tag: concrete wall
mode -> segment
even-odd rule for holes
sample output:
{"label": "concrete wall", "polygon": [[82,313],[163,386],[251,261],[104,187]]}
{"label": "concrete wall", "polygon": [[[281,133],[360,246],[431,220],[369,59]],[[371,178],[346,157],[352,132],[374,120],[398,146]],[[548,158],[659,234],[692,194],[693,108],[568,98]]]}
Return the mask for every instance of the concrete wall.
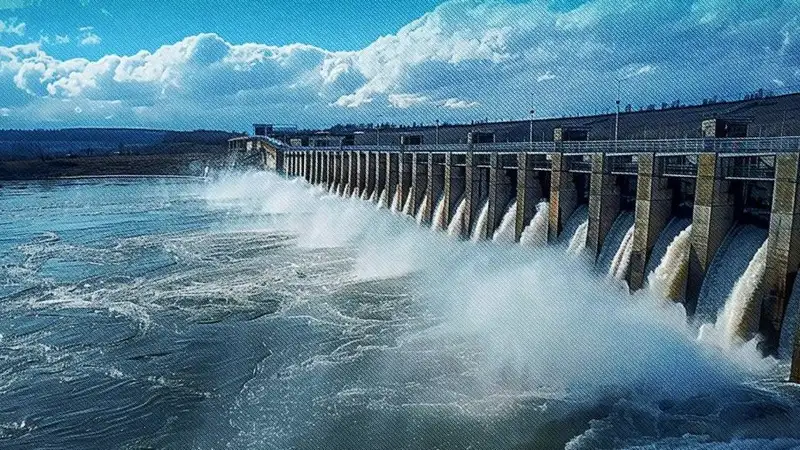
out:
{"label": "concrete wall", "polygon": [[536,212],[536,204],[542,196],[542,191],[537,173],[532,166],[532,160],[535,155],[530,155],[524,152],[520,152],[517,156],[518,171],[516,192],[517,212],[515,223],[515,241],[519,241],[523,231],[528,225]]}
{"label": "concrete wall", "polygon": [[428,176],[426,189],[429,197],[429,200],[423,213],[422,218],[424,223],[430,223],[433,217],[433,214],[443,191],[444,186],[445,168],[445,154],[428,153],[428,165],[427,170]]}
{"label": "concrete wall", "polygon": [[412,168],[411,191],[412,192],[410,213],[412,216],[416,216],[426,192],[428,181],[427,173],[428,167],[427,160],[429,155],[425,153],[412,153]]}
{"label": "concrete wall", "polygon": [[568,219],[572,215],[578,204],[577,191],[574,181],[573,176],[569,171],[569,160],[567,156],[560,153],[550,154],[551,164],[551,179],[548,236],[548,241],[552,243],[556,242],[562,231]]}
{"label": "concrete wall", "polygon": [[637,192],[635,214],[635,224],[629,276],[629,287],[633,291],[643,288],[647,275],[646,270],[649,258],[656,241],[671,217],[672,192],[668,186],[666,178],[659,177],[656,171],[656,158],[654,153],[643,153],[638,156]]}
{"label": "concrete wall", "polygon": [[687,311],[690,315],[694,313],[702,284],[708,269],[719,247],[723,241],[733,222],[734,214],[734,198],[729,192],[729,183],[723,179],[720,160],[717,154],[709,153],[698,154],[698,168],[696,182],[695,202],[693,212],[691,241],[685,303]]}
{"label": "concrete wall", "polygon": [[[445,216],[444,220],[447,225],[451,223],[459,203],[464,195],[466,170],[463,164],[466,157],[449,153],[445,155],[444,179],[443,194],[447,205],[445,209]],[[465,224],[462,224],[462,230]],[[462,164],[458,165],[460,161]]]}
{"label": "concrete wall", "polygon": [[616,184],[615,176],[610,173],[608,161],[604,154],[597,153],[592,155],[592,171],[590,183],[590,188],[587,241],[586,248],[594,262],[599,255],[606,237],[620,211],[620,194]]}

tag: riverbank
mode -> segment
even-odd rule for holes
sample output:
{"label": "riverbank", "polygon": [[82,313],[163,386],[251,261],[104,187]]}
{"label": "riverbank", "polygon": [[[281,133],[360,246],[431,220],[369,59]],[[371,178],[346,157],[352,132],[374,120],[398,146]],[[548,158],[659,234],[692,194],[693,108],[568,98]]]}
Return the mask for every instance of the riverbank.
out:
{"label": "riverbank", "polygon": [[0,161],[0,180],[29,180],[97,176],[116,176],[120,175],[143,176],[147,175],[168,176],[203,176],[206,166],[213,169],[223,167],[226,158],[218,153],[187,153],[183,154],[112,155],[102,156],[66,157],[59,158]]}

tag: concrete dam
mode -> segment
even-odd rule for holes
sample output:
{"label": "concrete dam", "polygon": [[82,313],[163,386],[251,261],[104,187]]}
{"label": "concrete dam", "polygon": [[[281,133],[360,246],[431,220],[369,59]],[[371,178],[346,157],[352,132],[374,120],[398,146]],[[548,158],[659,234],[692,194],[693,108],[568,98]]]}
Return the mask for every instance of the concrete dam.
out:
{"label": "concrete dam", "polygon": [[683,304],[688,315],[717,322],[717,330],[732,346],[761,335],[761,351],[792,361],[790,380],[800,383],[800,347],[797,316],[800,297],[795,281],[800,261],[800,137],[720,137],[719,130],[732,128],[717,118],[702,122],[703,137],[682,139],[567,140],[573,130],[553,129],[553,141],[499,142],[476,133],[466,135],[463,143],[426,144],[401,138],[394,144],[313,146],[295,145],[270,135],[231,139],[229,150],[269,170],[304,179],[342,197],[356,197],[401,214],[413,216],[418,223],[463,239],[514,242],[529,246],[562,245],[571,253],[582,255],[608,276],[625,282],[632,293],[643,288],[657,289],[664,297]]}

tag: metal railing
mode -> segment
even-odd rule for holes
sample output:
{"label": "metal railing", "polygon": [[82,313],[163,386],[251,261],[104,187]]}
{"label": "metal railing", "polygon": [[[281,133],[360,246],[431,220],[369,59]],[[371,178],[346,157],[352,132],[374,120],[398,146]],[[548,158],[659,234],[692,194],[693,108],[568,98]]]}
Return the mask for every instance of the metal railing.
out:
{"label": "metal railing", "polygon": [[515,152],[547,153],[558,152],[569,154],[610,153],[622,153],[633,154],[646,152],[655,153],[699,153],[704,152],[727,153],[767,153],[800,152],[800,136],[786,137],[738,138],[709,138],[645,140],[597,141],[527,142],[488,143],[474,144],[454,144],[392,145],[329,146],[323,147],[292,147],[270,138],[270,142],[283,149],[321,151],[370,151],[411,152],[455,152],[459,153],[471,151],[479,153],[494,152],[508,153]]}

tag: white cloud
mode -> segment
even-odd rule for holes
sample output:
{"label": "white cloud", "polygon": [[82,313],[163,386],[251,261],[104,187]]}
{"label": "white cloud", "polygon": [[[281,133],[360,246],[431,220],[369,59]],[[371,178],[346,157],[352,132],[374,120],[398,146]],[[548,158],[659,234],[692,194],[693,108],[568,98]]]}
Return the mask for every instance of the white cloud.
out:
{"label": "white cloud", "polygon": [[70,42],[70,40],[69,36],[65,35],[56,35],[53,41],[57,44],[66,44]]}
{"label": "white cloud", "polygon": [[21,37],[25,34],[26,24],[22,22],[17,23],[15,18],[11,18],[8,22],[0,20],[0,35],[5,34],[10,34],[15,35]]}
{"label": "white cloud", "polygon": [[91,32],[87,32],[80,37],[80,45],[97,45],[101,42],[101,38],[98,35]]}
{"label": "white cloud", "polygon": [[552,80],[557,78],[558,77],[551,72],[552,71],[548,71],[543,74],[539,76],[536,78],[537,82],[541,83],[542,82]]}
{"label": "white cloud", "polygon": [[470,102],[465,100],[463,100],[456,98],[448,98],[441,103],[441,106],[451,109],[464,109],[471,108],[475,107],[479,105],[479,103],[474,101]]}
{"label": "white cloud", "polygon": [[387,98],[392,107],[404,109],[427,102],[428,98],[426,96],[415,94],[390,94]]}
{"label": "white cloud", "polygon": [[[445,3],[411,23],[357,51],[335,52],[304,44],[277,46],[255,43],[233,44],[214,34],[199,34],[157,49],[126,55],[107,55],[96,60],[77,59],[59,60],[34,44],[0,47],[0,107],[13,108],[17,126],[31,126],[53,120],[64,125],[91,124],[108,116],[118,125],[242,128],[265,113],[279,121],[315,126],[347,121],[371,122],[378,113],[393,121],[419,121],[423,107],[439,107],[453,115],[442,120],[466,120],[473,117],[524,117],[534,96],[538,114],[555,115],[609,108],[616,94],[615,78],[630,78],[624,85],[623,102],[638,105],[681,99],[685,102],[714,95],[748,91],[799,76],[800,70],[800,1],[752,2],[745,0],[691,0],[684,2],[646,2],[594,0],[568,11],[551,10],[544,2],[519,3],[454,0]],[[93,27],[82,27],[75,43],[96,44],[102,42]],[[70,113],[76,106],[83,110],[79,117]]]}

